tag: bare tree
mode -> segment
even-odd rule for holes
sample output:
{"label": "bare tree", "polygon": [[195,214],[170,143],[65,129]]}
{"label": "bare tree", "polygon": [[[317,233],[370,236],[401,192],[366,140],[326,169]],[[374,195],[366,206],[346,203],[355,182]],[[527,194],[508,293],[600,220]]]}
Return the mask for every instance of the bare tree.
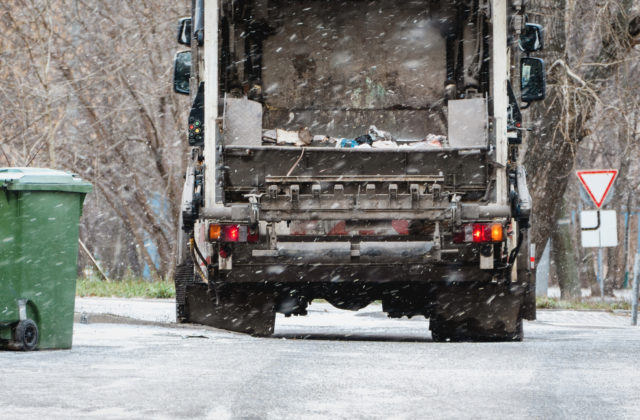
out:
{"label": "bare tree", "polygon": [[0,159],[14,166],[45,166],[78,172],[95,185],[95,192],[87,199],[81,232],[89,247],[115,278],[131,269],[139,271],[146,265],[154,277],[170,277],[174,261],[174,242],[184,158],[187,150],[184,132],[186,103],[172,94],[170,82],[176,20],[188,12],[189,1],[126,2],[114,0],[91,2],[79,0],[10,0],[0,4],[0,55],[2,62],[0,69]]}
{"label": "bare tree", "polygon": [[[176,19],[187,14],[190,1],[144,0],[133,2],[114,0],[91,2],[84,0],[4,0],[0,8],[0,164],[45,166],[75,171],[97,186],[87,201],[81,230],[83,238],[112,276],[118,278],[130,269],[140,273],[146,265],[154,276],[167,277],[174,267],[174,243],[186,143],[183,131],[188,103],[170,92],[171,59],[176,48],[173,38]],[[637,68],[637,38],[640,33],[640,22],[631,0],[529,0],[529,20],[543,23],[547,30],[548,98],[543,105],[534,105],[532,124],[535,132],[530,136],[526,161],[534,199],[536,220],[533,236],[539,256],[558,219],[566,216],[561,209],[577,162],[619,165],[622,177],[637,176],[636,166],[638,121]],[[610,271],[618,284],[624,256],[618,252],[609,259]],[[616,201],[635,205],[631,189],[617,188]],[[602,132],[616,133],[605,141]],[[574,242],[568,242],[565,249],[575,248]],[[576,209],[568,204],[567,211]]]}
{"label": "bare tree", "polygon": [[[609,79],[615,75],[632,52],[634,44],[632,2],[627,0],[602,2],[594,0],[532,0],[529,5],[530,19],[544,24],[547,29],[547,41],[545,57],[548,63],[548,96],[543,105],[535,107],[534,120],[535,133],[530,138],[526,159],[526,163],[532,184],[536,222],[532,238],[537,245],[539,259],[546,242],[556,228],[557,218],[567,216],[561,209],[567,188],[573,177],[578,146],[590,135],[589,127],[603,105],[602,93],[609,88]],[[570,243],[555,248],[555,264],[564,265],[576,257],[574,253],[561,253],[563,249],[576,248]]]}

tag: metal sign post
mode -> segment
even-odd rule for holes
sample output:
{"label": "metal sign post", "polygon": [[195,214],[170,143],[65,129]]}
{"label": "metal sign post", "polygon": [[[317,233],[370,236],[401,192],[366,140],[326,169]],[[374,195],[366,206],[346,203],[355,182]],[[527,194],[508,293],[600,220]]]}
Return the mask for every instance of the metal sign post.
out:
{"label": "metal sign post", "polygon": [[618,244],[617,232],[616,228],[617,224],[616,210],[599,210],[595,211],[592,210],[588,211],[582,211],[580,214],[581,236],[582,247],[598,248],[597,261],[597,281],[600,288],[601,298],[604,299],[604,278],[602,274],[603,260],[603,248],[608,247],[616,247]]}
{"label": "metal sign post", "polygon": [[603,249],[602,247],[598,247],[597,266],[597,281],[599,285],[601,297],[601,299],[604,303],[604,280],[602,275],[603,253]]}

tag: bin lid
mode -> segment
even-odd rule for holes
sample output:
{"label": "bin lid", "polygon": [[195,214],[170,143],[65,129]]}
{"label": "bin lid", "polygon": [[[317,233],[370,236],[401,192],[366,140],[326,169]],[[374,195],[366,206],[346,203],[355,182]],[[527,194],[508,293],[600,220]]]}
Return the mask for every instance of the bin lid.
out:
{"label": "bin lid", "polygon": [[78,175],[67,172],[57,170],[42,168],[0,168],[0,188],[17,191],[21,190],[26,191],[61,191],[83,193],[87,193],[92,191],[92,184],[81,179]]}

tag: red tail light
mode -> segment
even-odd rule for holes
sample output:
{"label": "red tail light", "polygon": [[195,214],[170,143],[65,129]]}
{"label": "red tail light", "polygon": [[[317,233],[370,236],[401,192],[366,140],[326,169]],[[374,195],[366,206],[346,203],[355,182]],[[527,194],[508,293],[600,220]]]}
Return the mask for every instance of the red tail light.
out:
{"label": "red tail light", "polygon": [[245,225],[222,225],[212,224],[209,228],[209,240],[213,242],[218,239],[222,242],[245,242],[254,243],[259,241],[259,233],[257,228],[255,229]]}
{"label": "red tail light", "polygon": [[472,228],[472,242],[477,243],[491,242],[491,229],[490,225],[482,224],[474,224]]}
{"label": "red tail light", "polygon": [[231,225],[229,226],[223,226],[223,241],[226,242],[238,242],[240,236],[239,231],[239,227],[236,225]]}
{"label": "red tail light", "polygon": [[473,224],[463,225],[461,231],[454,233],[453,238],[454,243],[482,243],[501,242],[503,239],[503,226],[499,223],[477,223]]}

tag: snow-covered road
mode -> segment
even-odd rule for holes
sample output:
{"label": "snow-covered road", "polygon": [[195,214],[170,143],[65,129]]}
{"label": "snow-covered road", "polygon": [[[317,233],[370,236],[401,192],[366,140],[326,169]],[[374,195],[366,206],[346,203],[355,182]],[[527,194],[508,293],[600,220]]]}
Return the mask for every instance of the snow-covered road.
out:
{"label": "snow-covered road", "polygon": [[156,322],[171,321],[173,302],[108,299],[78,299],[77,310],[86,314],[90,324],[75,323],[73,350],[24,353],[0,352],[0,418],[211,418],[291,419],[306,418],[385,418],[412,419],[441,418],[640,418],[640,329],[630,326],[628,315],[601,312],[539,311],[539,321],[525,323],[525,341],[521,343],[432,343],[426,319],[388,320],[375,304],[355,313],[340,311],[326,304],[313,303],[307,317],[278,318],[274,338],[258,338],[206,328],[176,326],[92,323],[91,313],[106,312]]}

